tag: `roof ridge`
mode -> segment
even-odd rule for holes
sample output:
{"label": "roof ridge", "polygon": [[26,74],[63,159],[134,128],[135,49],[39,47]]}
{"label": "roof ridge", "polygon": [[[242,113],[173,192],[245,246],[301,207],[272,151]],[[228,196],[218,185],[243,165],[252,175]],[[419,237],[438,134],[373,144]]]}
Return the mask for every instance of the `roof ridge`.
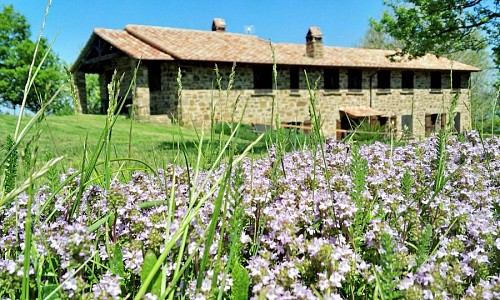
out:
{"label": "roof ridge", "polygon": [[[118,48],[126,54],[132,57],[141,57],[145,52],[148,60],[178,60],[252,63],[261,64],[272,64],[272,57],[269,45],[270,41],[257,36],[226,32],[222,33],[205,30],[174,28],[158,26],[129,24],[123,29],[115,29],[95,28],[93,33]],[[277,43],[271,41],[275,47],[275,60],[277,64],[286,65],[297,65],[327,67],[380,68],[399,69],[448,70],[480,71],[476,67],[444,57],[440,57],[430,54],[420,59],[409,60],[403,57],[391,62],[387,56],[395,53],[396,49],[375,49],[354,47],[328,46],[324,45],[324,57],[315,59],[306,56],[306,44],[285,42]],[[86,47],[81,54],[89,51]],[[77,64],[82,60],[77,58]],[[94,36],[88,41],[91,42]]]}
{"label": "roof ridge", "polygon": [[137,27],[150,28],[165,29],[177,31],[195,32],[199,33],[208,34],[217,34],[232,35],[249,37],[266,41],[267,42],[268,40],[262,38],[256,35],[252,35],[248,34],[233,32],[226,31],[222,33],[220,32],[215,32],[210,30],[194,29],[184,28],[180,28],[164,26],[154,25],[133,24],[129,24],[124,28],[131,27]]}
{"label": "roof ridge", "polygon": [[[176,59],[181,59],[181,57],[180,56],[165,48],[158,43],[149,38],[142,35],[137,31],[132,28],[132,26],[133,26],[156,27],[154,26],[136,25],[126,25],[124,31],[143,42],[160,51],[171,56]],[[161,27],[159,26],[155,26],[157,27]]]}
{"label": "roof ridge", "polygon": [[[395,50],[391,49],[384,49],[370,48],[364,47],[344,46],[337,46],[323,45],[324,48],[340,49],[349,50],[349,49],[362,50],[376,51],[385,52],[395,52]],[[273,42],[273,44],[286,46],[291,45],[297,46],[306,47],[306,43],[302,44],[290,42]]]}

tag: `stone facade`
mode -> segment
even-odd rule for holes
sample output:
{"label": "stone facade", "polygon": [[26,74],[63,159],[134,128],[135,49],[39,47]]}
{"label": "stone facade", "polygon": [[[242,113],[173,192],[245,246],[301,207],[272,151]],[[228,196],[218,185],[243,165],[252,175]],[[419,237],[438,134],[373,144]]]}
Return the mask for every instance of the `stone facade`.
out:
{"label": "stone facade", "polygon": [[[349,90],[348,68],[339,68],[339,90],[324,90],[324,69],[317,67],[308,68],[282,65],[277,66],[277,89],[254,89],[254,69],[256,65],[248,64],[237,64],[234,80],[230,92],[226,91],[232,67],[229,63],[218,64],[217,68],[221,79],[221,89],[219,89],[214,63],[173,61],[169,62],[141,62],[137,72],[137,82],[133,91],[135,114],[139,120],[168,120],[188,125],[208,127],[210,123],[211,106],[215,107],[215,119],[229,121],[234,109],[238,119],[245,108],[243,123],[262,124],[269,124],[271,119],[272,103],[276,102],[276,111],[282,123],[301,124],[309,122],[309,92],[304,70],[307,74],[312,90],[317,83],[316,104],[321,117],[323,130],[327,136],[336,136],[345,109],[368,107],[381,113],[379,120],[391,120],[393,128],[399,135],[403,130],[403,124],[416,137],[423,137],[430,122],[435,127],[446,120],[450,107],[453,98],[458,92],[458,103],[455,111],[459,113],[456,120],[460,131],[469,129],[470,119],[470,103],[467,86],[468,72],[461,72],[462,86],[458,89],[451,89],[450,73],[441,71],[441,90],[430,90],[431,72],[414,70],[413,89],[403,90],[401,86],[403,70],[390,69],[390,88],[378,89],[378,69],[360,68],[362,74],[361,89]],[[118,74],[125,73],[124,84],[128,84],[138,60],[122,57],[105,66],[105,74],[117,68]],[[299,89],[290,89],[291,69],[298,69],[299,78]],[[178,94],[179,89],[178,74],[179,68],[182,73],[180,98]],[[102,86],[109,75],[102,74]],[[126,90],[125,85],[121,90],[122,95]],[[267,66],[271,73],[272,66]],[[83,107],[85,102],[81,101]]]}

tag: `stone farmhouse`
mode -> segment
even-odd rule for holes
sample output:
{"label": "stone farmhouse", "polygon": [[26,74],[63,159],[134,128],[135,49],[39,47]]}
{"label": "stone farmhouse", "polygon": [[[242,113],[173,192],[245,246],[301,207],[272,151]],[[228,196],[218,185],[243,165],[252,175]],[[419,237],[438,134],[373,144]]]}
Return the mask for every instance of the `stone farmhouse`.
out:
{"label": "stone farmhouse", "polygon": [[[243,123],[269,125],[271,119],[273,96],[276,101],[276,111],[282,124],[296,126],[310,124],[308,81],[312,89],[316,83],[316,106],[321,116],[322,128],[327,135],[341,138],[353,125],[367,119],[373,124],[390,125],[399,135],[403,133],[419,137],[430,134],[443,126],[447,121],[450,105],[454,96],[458,94],[458,103],[453,121],[457,132],[470,128],[470,101],[468,85],[471,72],[480,71],[475,67],[433,55],[411,60],[400,57],[389,58],[396,51],[323,46],[323,34],[318,27],[309,27],[303,44],[273,43],[253,35],[226,32],[226,25],[224,19],[214,19],[211,31],[206,31],[135,25],[127,25],[124,30],[96,28],[72,68],[81,113],[87,113],[85,74],[90,73],[98,74],[103,105],[107,105],[107,86],[115,69],[124,76],[124,82],[128,83],[137,67],[136,84],[125,103],[133,104],[135,117],[140,120],[178,122],[186,125],[209,126],[212,106],[217,120],[229,120],[234,105],[237,117],[245,108]],[[236,74],[229,95],[225,91],[233,63],[236,63]],[[222,79],[223,92],[219,94],[215,65]],[[273,83],[273,61],[277,69],[277,83]],[[180,69],[182,88],[180,94],[177,80]],[[121,95],[125,94],[126,87],[121,87]]]}

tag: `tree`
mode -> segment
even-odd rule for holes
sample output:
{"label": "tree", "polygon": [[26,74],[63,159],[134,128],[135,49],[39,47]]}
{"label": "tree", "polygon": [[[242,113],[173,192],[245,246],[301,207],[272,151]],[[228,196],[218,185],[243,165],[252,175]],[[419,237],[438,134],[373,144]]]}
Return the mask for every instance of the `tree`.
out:
{"label": "tree", "polygon": [[87,113],[92,114],[101,114],[107,112],[103,112],[103,108],[100,94],[100,90],[99,75],[97,74],[85,74],[86,80],[87,108]]}
{"label": "tree", "polygon": [[[3,9],[0,13],[0,104],[14,108],[22,103],[25,85],[27,81],[30,67],[36,46],[34,42],[30,40],[30,27],[24,16],[16,12],[11,4],[3,7]],[[52,97],[65,79],[62,63],[56,55],[50,51],[45,59],[39,72],[35,78],[34,84],[30,90],[27,99],[26,108],[32,111],[38,110],[42,104]],[[35,62],[35,68],[41,63],[44,55],[49,49],[49,44],[43,37],[40,42],[38,51]],[[67,102],[67,98],[62,95],[58,98],[59,102]]]}
{"label": "tree", "polygon": [[490,54],[486,49],[477,51],[467,50],[449,54],[447,57],[454,60],[478,67],[483,71],[479,72],[475,72],[471,74],[470,84],[471,114],[474,128],[482,130],[486,121],[491,123],[491,119],[496,117],[493,114],[495,104],[497,103],[493,100],[497,97],[497,88],[495,85],[495,80],[498,80],[497,72],[491,59]]}
{"label": "tree", "polygon": [[[471,73],[470,87],[471,103],[472,107],[470,107],[474,127],[482,131],[483,128],[491,123],[491,119],[495,117],[493,114],[495,102],[494,100],[497,96],[497,88],[495,87],[496,71],[489,52],[485,49],[475,51],[471,50],[467,50],[451,53],[442,53],[447,58],[478,67],[483,71]],[[394,39],[391,35],[385,32],[379,31],[375,28],[375,22],[372,22],[361,41],[359,47],[367,48],[386,49],[403,49],[406,44],[402,41]],[[479,40],[482,38],[476,30],[474,38]]]}
{"label": "tree", "polygon": [[[452,59],[480,67],[484,71],[472,76],[471,80],[472,100],[472,115],[478,126],[484,121],[500,123],[500,115],[498,106],[500,86],[500,0],[386,0],[385,3],[393,12],[386,11],[379,22],[372,21],[375,30],[389,35],[396,40],[402,41],[404,45],[398,55],[408,55],[412,57],[420,57],[429,52],[439,56],[444,55]],[[493,68],[488,51],[492,51],[494,64]],[[500,131],[500,127],[494,130]]]}
{"label": "tree", "polygon": [[[484,49],[486,44],[490,44],[495,54],[497,64],[500,64],[500,0],[389,0],[384,3],[392,9],[392,13],[386,10],[380,22],[376,23],[376,29],[390,34],[393,38],[404,42],[402,53],[417,57],[430,53],[440,55],[469,50],[477,50]],[[476,35],[479,30],[484,35]]]}
{"label": "tree", "polygon": [[400,41],[395,39],[390,35],[382,31],[377,31],[372,22],[370,26],[363,37],[358,47],[364,48],[377,49],[390,49],[394,50],[399,48],[400,49],[404,47],[404,43]]}

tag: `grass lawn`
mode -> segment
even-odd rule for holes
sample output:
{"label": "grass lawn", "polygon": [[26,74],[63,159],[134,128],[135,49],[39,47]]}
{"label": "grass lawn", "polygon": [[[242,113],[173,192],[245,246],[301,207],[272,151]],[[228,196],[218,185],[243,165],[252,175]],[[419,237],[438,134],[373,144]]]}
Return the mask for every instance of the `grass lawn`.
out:
{"label": "grass lawn", "polygon": [[[178,144],[183,138],[191,146],[198,139],[195,131],[186,127],[168,124],[157,124],[132,122],[132,134],[130,135],[131,120],[120,116],[113,129],[112,135],[113,157],[129,157],[129,142],[131,136],[130,157],[143,161],[154,167],[158,167],[167,162],[172,162],[177,153]],[[62,169],[73,168],[80,168],[83,155],[86,140],[89,152],[95,147],[105,125],[106,116],[100,115],[75,115],[71,116],[49,116],[37,127],[29,133],[30,137],[34,136],[38,130],[42,130],[39,142],[38,158],[65,156],[64,160],[59,164]],[[0,133],[3,137],[0,142],[2,149],[5,144],[5,137],[9,134],[13,136],[17,120],[16,116],[0,115]],[[24,140],[20,149],[24,149],[29,138]],[[24,118],[23,123],[27,123],[28,118]]]}

